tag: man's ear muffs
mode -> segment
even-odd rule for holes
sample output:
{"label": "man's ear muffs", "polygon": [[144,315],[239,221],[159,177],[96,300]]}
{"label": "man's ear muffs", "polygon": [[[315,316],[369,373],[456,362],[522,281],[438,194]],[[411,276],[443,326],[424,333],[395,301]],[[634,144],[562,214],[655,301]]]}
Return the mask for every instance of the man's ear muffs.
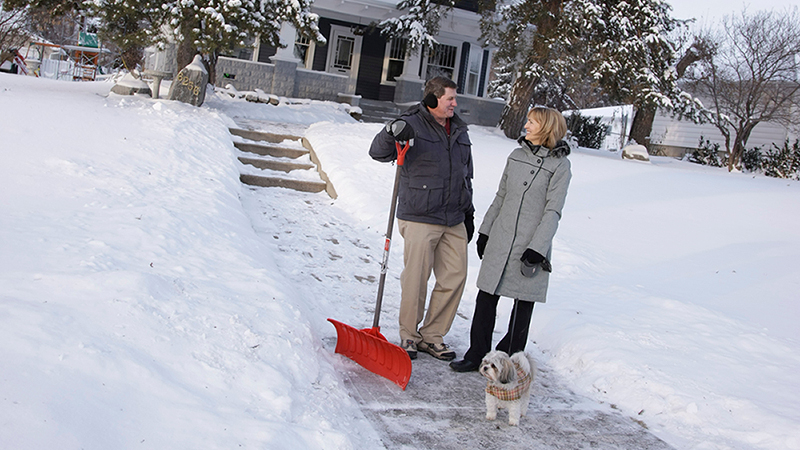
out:
{"label": "man's ear muffs", "polygon": [[438,100],[434,94],[432,93],[428,93],[423,100],[423,104],[428,107],[432,109],[435,109],[438,105]]}

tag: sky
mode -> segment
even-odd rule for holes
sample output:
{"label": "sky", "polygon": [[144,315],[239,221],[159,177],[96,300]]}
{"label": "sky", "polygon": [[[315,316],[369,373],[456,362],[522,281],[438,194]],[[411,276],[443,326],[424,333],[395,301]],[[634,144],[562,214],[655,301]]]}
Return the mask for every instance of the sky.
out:
{"label": "sky", "polygon": [[797,2],[792,0],[763,0],[759,1],[715,0],[666,0],[673,8],[673,16],[680,19],[696,18],[699,24],[709,21],[718,21],[725,15],[741,13],[746,6],[751,11],[774,9],[780,11],[788,7],[797,6]]}
{"label": "sky", "polygon": [[[0,418],[0,449],[60,449],[199,448],[342,449],[383,448],[377,427],[365,417],[347,389],[342,373],[363,369],[333,351],[337,334],[327,318],[367,328],[371,323],[395,167],[370,160],[366,149],[382,125],[355,122],[339,103],[255,104],[212,91],[200,109],[174,101],[110,94],[111,82],[71,83],[0,73],[0,116],[4,129],[0,161]],[[536,305],[527,349],[540,367],[576,393],[629,417],[678,450],[800,450],[800,307],[797,302],[800,241],[800,182],[701,166],[669,158],[652,157],[650,162],[622,160],[619,151],[576,149],[570,157],[573,176],[553,250],[553,270],[547,303]],[[253,170],[241,164],[228,127],[246,124],[277,130],[272,122],[287,122],[282,129],[302,133],[312,145],[338,196],[242,186],[238,174]],[[492,201],[508,154],[517,145],[494,128],[472,127],[476,226]],[[469,277],[457,317],[445,340],[460,356],[466,351],[480,262],[469,245]],[[402,238],[394,234],[381,319],[382,333],[396,341]],[[504,333],[512,302],[501,299],[495,338]],[[444,371],[441,383],[457,383],[463,375]],[[408,426],[421,430],[431,425],[421,420]],[[419,383],[413,372],[407,390]],[[301,148],[294,140],[280,145]],[[476,416],[475,428],[487,422]],[[544,388],[534,383],[534,396]]]}

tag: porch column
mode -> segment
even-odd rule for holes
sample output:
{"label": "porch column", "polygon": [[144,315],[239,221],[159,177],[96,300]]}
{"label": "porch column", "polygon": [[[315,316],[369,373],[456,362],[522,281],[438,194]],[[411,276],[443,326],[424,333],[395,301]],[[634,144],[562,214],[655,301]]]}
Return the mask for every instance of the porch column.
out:
{"label": "porch column", "polygon": [[422,60],[422,50],[412,53],[407,51],[407,53],[403,68],[403,73],[395,79],[405,79],[413,81],[420,81],[419,72],[420,65]]}
{"label": "porch column", "polygon": [[275,55],[270,58],[274,65],[274,70],[271,89],[271,93],[278,96],[293,97],[295,88],[295,81],[297,68],[300,61],[294,54],[294,45],[296,38],[296,29],[289,23],[282,23],[279,35],[281,44],[286,45],[286,48],[278,48]]}
{"label": "porch column", "polygon": [[278,48],[275,55],[269,58],[273,61],[278,60],[295,62],[296,64],[301,61],[294,54],[294,44],[296,40],[296,30],[291,23],[283,22],[279,33],[279,37],[281,44],[285,45],[285,48]]}
{"label": "porch column", "polygon": [[395,79],[396,83],[394,99],[394,103],[401,103],[416,102],[421,100],[425,81],[419,77],[419,71],[422,61],[422,50],[414,53],[409,52],[406,57],[403,68],[403,73]]}

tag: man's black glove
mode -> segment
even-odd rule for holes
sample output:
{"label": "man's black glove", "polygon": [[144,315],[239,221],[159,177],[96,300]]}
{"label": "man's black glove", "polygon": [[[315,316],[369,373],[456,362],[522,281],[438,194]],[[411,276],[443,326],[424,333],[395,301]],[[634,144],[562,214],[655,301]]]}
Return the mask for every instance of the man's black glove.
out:
{"label": "man's black glove", "polygon": [[386,125],[386,129],[387,133],[393,137],[396,141],[401,142],[405,142],[409,141],[415,137],[414,131],[410,124],[408,124],[405,120],[401,119],[397,119],[390,122]]}
{"label": "man's black glove", "polygon": [[488,235],[481,233],[480,232],[476,242],[478,257],[479,255],[479,259],[482,259],[488,240]]}
{"label": "man's black glove", "polygon": [[474,234],[474,213],[466,213],[464,223],[466,230],[468,243],[470,242]]}

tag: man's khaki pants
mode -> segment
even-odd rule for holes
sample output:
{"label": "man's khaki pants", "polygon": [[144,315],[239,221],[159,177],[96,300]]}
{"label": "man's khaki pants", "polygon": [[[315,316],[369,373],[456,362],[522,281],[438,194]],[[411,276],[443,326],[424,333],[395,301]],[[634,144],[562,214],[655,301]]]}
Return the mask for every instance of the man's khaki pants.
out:
{"label": "man's khaki pants", "polygon": [[[399,332],[402,343],[410,339],[418,344],[422,341],[438,345],[443,343],[443,337],[450,329],[459,305],[466,281],[467,273],[467,238],[466,229],[463,223],[450,227],[402,220],[398,220],[399,231],[404,240],[404,268],[401,275],[401,303],[399,313]],[[427,286],[432,270],[436,280],[423,325],[418,331],[417,327],[422,320],[427,296]]]}

